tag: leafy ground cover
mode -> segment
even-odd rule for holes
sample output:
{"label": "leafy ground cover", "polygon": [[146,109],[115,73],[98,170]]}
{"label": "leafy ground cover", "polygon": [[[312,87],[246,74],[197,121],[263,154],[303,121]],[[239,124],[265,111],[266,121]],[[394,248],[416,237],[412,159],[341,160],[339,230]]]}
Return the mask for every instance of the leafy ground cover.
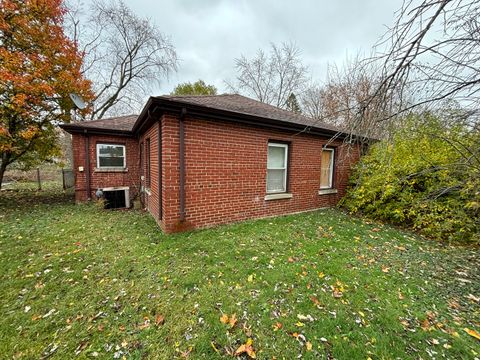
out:
{"label": "leafy ground cover", "polygon": [[456,358],[473,359],[480,356],[480,261],[478,248],[445,246],[387,226],[363,221],[332,210],[246,222],[207,230],[166,236],[161,233],[149,215],[139,211],[104,211],[93,205],[75,205],[70,195],[53,187],[42,192],[22,191],[1,191],[0,196],[0,352],[4,358],[50,358],[54,359],[111,358],[143,359],[255,357],[261,359],[291,359],[299,357],[321,359],[401,359]]}

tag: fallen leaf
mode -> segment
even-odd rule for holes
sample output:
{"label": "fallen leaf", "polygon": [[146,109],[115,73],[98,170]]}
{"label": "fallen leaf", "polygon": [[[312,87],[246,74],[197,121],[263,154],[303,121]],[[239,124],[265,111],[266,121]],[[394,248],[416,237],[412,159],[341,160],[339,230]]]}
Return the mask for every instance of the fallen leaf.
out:
{"label": "fallen leaf", "polygon": [[229,321],[230,327],[233,328],[237,322],[236,314],[234,314],[230,317]]}
{"label": "fallen leaf", "polygon": [[277,322],[277,323],[273,325],[273,327],[274,331],[276,331],[280,330],[283,326],[280,322]]}
{"label": "fallen leaf", "polygon": [[51,309],[50,311],[42,316],[42,318],[46,318],[50,316],[55,313],[55,309]]}
{"label": "fallen leaf", "polygon": [[253,340],[250,338],[248,338],[246,343],[239,346],[235,352],[235,356],[238,356],[244,353],[246,353],[250,358],[255,359],[256,357],[256,355],[252,345],[253,344]]}
{"label": "fallen leaf", "polygon": [[428,319],[424,319],[421,324],[421,328],[425,331],[428,331],[430,328],[430,323]]}
{"label": "fallen leaf", "polygon": [[314,296],[311,296],[310,298],[313,303],[317,306],[320,306],[321,304],[319,300]]}
{"label": "fallen leaf", "polygon": [[477,339],[478,340],[480,340],[480,333],[479,333],[474,330],[466,328],[464,328],[464,331],[471,336]]}
{"label": "fallen leaf", "polygon": [[157,314],[155,318],[155,322],[156,326],[160,326],[164,324],[165,321],[164,316],[160,315],[162,314]]}
{"label": "fallen leaf", "polygon": [[307,341],[305,345],[306,345],[306,347],[307,351],[311,351],[313,346],[312,347],[312,343],[308,341]]}
{"label": "fallen leaf", "polygon": [[229,318],[227,314],[223,314],[220,318],[220,320],[223,324],[227,324],[229,322]]}
{"label": "fallen leaf", "polygon": [[220,353],[218,349],[215,345],[213,341],[210,343],[211,346],[217,354],[221,354]]}
{"label": "fallen leaf", "polygon": [[298,319],[302,321],[306,321],[313,322],[314,320],[314,319],[310,314],[306,315],[306,316],[302,314],[298,314],[297,317]]}
{"label": "fallen leaf", "polygon": [[333,292],[333,296],[336,298],[341,298],[343,295],[343,293],[337,290],[334,290]]}
{"label": "fallen leaf", "polygon": [[403,328],[408,328],[410,325],[408,321],[406,320],[401,320],[400,323],[405,327]]}
{"label": "fallen leaf", "polygon": [[140,325],[137,327],[141,330],[148,328],[150,325],[150,321],[148,317],[144,317],[144,322]]}

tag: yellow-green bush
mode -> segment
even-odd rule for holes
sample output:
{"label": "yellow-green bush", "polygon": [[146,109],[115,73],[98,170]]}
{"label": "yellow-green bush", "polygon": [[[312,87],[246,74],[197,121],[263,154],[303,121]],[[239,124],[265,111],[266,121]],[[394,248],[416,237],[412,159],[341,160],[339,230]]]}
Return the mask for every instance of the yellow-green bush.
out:
{"label": "yellow-green bush", "polygon": [[402,128],[395,132],[390,140],[385,140],[375,143],[357,165],[351,180],[350,188],[342,203],[350,212],[363,214],[368,217],[400,225],[408,226],[430,237],[445,241],[480,242],[480,174],[479,151],[480,135],[478,129],[464,125],[447,126],[436,117],[429,114],[409,116]]}

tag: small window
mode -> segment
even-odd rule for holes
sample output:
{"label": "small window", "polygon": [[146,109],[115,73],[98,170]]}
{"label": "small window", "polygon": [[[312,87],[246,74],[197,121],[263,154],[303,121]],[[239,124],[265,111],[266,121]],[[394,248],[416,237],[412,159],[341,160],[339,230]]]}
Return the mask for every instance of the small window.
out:
{"label": "small window", "polygon": [[334,160],[334,149],[328,148],[323,148],[321,156],[321,164],[320,187],[322,189],[329,189],[333,187]]}
{"label": "small window", "polygon": [[146,165],[145,177],[146,185],[147,188],[150,188],[151,184],[151,178],[150,173],[151,175],[150,162],[151,164],[150,157],[150,140],[148,137],[145,142],[146,147],[145,151]]}
{"label": "small window", "polygon": [[110,144],[97,144],[97,168],[126,168],[125,145]]}
{"label": "small window", "polygon": [[282,193],[287,191],[286,184],[287,186],[287,174],[288,152],[288,144],[270,143],[268,145],[267,170],[267,193]]}

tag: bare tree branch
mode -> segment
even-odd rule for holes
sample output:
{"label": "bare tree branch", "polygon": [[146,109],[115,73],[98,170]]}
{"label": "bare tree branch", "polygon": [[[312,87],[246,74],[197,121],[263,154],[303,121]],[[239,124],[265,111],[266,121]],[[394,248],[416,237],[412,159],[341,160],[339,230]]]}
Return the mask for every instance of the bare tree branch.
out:
{"label": "bare tree branch", "polygon": [[248,59],[243,55],[239,58],[235,59],[235,67],[237,71],[237,77],[235,83],[227,83],[227,85],[232,91],[244,93],[248,96],[253,97],[262,102],[274,105],[282,108],[286,108],[288,99],[291,94],[300,94],[304,89],[308,80],[308,68],[302,64],[300,57],[300,50],[292,43],[283,43],[279,46],[272,44],[270,52],[267,56],[264,51],[259,50],[254,58]]}
{"label": "bare tree branch", "polygon": [[83,66],[83,70],[86,77],[92,80],[96,95],[93,104],[93,110],[90,115],[90,119],[95,119],[128,111],[138,111],[143,104],[146,96],[150,95],[152,85],[159,82],[177,69],[177,56],[174,48],[170,41],[149,19],[141,18],[130,10],[122,0],[98,0],[93,2],[88,15],[82,24],[79,11],[74,8],[70,10],[71,31],[85,53],[85,60]]}

